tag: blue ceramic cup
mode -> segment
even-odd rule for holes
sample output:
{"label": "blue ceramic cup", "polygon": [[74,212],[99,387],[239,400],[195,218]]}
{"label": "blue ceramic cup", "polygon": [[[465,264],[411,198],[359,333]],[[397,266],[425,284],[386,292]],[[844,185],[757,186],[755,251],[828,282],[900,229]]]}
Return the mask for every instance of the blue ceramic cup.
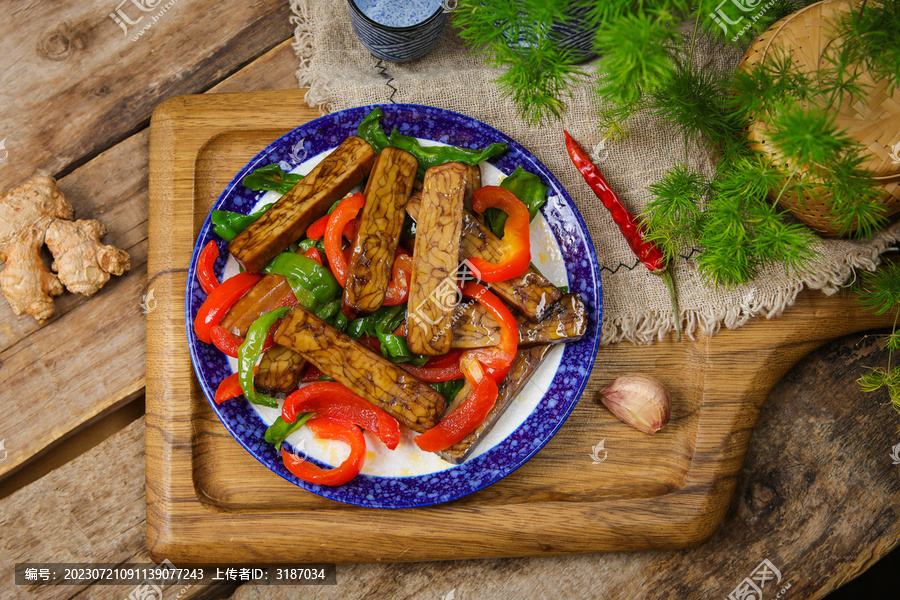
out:
{"label": "blue ceramic cup", "polygon": [[400,63],[407,62],[420,58],[429,52],[437,43],[445,25],[447,12],[441,0],[348,0],[351,24],[362,45],[377,58],[387,61]]}

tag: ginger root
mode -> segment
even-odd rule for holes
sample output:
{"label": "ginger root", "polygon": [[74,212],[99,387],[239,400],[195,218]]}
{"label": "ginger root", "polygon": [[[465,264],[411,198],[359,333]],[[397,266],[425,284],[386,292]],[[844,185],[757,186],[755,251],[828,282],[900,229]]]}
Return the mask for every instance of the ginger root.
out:
{"label": "ginger root", "polygon": [[130,258],[127,253],[110,245],[104,245],[99,241],[107,232],[105,226],[97,220],[81,220],[75,221],[55,220],[50,225],[46,233],[45,242],[54,257],[53,270],[57,272],[60,282],[71,292],[90,296],[97,292],[109,279],[111,274],[120,275],[130,268]]}
{"label": "ginger root", "polygon": [[[72,222],[73,208],[65,198],[52,177],[38,176],[0,196],[0,259],[6,263],[0,277],[0,288],[16,314],[30,314],[42,323],[54,313],[53,297],[62,293],[64,284],[71,292],[91,295],[101,288],[111,273],[119,275],[131,266],[128,254],[111,246],[101,245],[99,239],[107,232],[103,224],[92,220]],[[54,257],[53,269],[59,271],[59,276],[52,273],[46,266],[40,254],[41,246],[46,242]]]}

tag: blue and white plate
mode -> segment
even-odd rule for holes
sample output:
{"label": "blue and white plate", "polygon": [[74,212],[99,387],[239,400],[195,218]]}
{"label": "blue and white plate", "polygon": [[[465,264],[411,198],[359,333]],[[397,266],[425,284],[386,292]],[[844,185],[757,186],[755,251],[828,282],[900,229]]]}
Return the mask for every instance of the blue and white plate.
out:
{"label": "blue and white plate", "polygon": [[[599,271],[591,238],[575,205],[554,175],[526,149],[498,130],[464,115],[436,108],[415,105],[393,104],[379,106],[383,111],[382,126],[388,132],[394,127],[427,143],[481,148],[495,142],[509,143],[509,151],[481,165],[485,184],[494,184],[519,166],[540,176],[549,189],[549,200],[532,224],[532,260],[551,281],[583,295],[589,314],[588,332],[582,340],[555,348],[471,458],[461,465],[451,465],[431,454],[417,451],[410,432],[405,430],[399,448],[390,452],[375,438],[366,432],[368,450],[364,469],[354,480],[340,487],[319,486],[299,480],[284,467],[280,454],[263,439],[266,428],[281,411],[253,406],[241,397],[218,405],[214,401],[215,391],[222,379],[234,372],[234,364],[213,346],[199,341],[193,331],[193,320],[206,296],[197,281],[196,266],[199,253],[210,240],[217,241],[221,257],[215,267],[220,280],[236,271],[234,259],[229,257],[226,243],[213,233],[209,215],[203,225],[193,253],[186,292],[185,317],[190,351],[196,374],[208,401],[227,429],[260,462],[290,482],[327,498],[359,506],[386,508],[418,507],[450,501],[482,489],[515,471],[547,443],[570,414],[585,387],[598,349],[602,304]],[[376,105],[339,111],[304,124],[267,146],[232,179],[213,208],[246,213],[278,196],[271,192],[255,192],[242,186],[241,181],[252,170],[275,162],[294,172],[306,173],[349,135],[355,135],[358,124]],[[339,442],[315,440],[304,427],[290,436],[284,446],[322,467],[338,465],[347,452]]]}

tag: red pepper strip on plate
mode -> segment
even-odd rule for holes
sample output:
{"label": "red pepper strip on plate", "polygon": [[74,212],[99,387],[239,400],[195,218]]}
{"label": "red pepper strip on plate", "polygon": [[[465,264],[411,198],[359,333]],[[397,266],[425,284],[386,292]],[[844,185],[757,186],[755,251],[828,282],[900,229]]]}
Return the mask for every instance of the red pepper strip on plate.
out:
{"label": "red pepper strip on plate", "polygon": [[225,281],[211,292],[198,311],[194,324],[195,333],[200,340],[206,343],[211,343],[211,329],[213,325],[218,325],[221,319],[231,306],[256,284],[262,278],[262,274],[250,273],[239,273]]}
{"label": "red pepper strip on plate", "polygon": [[482,423],[495,404],[498,393],[497,383],[490,377],[482,377],[480,381],[476,384],[468,399],[459,407],[443,419],[434,427],[413,439],[420,449],[427,452],[437,452],[449,448],[463,439]]}
{"label": "red pepper strip on plate", "polygon": [[634,253],[650,272],[663,278],[668,289],[673,307],[677,337],[681,341],[681,321],[673,279],[667,267],[664,255],[656,245],[645,239],[642,225],[624,206],[618,196],[612,189],[599,170],[591,161],[590,157],[583,149],[568,133],[564,131],[566,147],[570,158],[591,189],[607,209]]}
{"label": "red pepper strip on plate", "polygon": [[239,378],[239,373],[234,373],[223,379],[220,383],[216,391],[214,399],[217,404],[219,404],[242,395],[243,391],[240,385]]}
{"label": "red pepper strip on plate", "polygon": [[313,412],[324,416],[344,418],[374,434],[391,450],[396,448],[400,439],[400,431],[398,421],[387,413],[351,391],[340,383],[334,382],[315,382],[288,395],[282,407],[282,418],[292,424],[300,413]]}
{"label": "red pepper strip on plate", "polygon": [[489,311],[500,326],[500,341],[497,346],[468,350],[463,353],[460,359],[460,364],[464,374],[473,386],[480,379],[482,368],[475,365],[476,361],[486,368],[493,369],[492,377],[504,377],[514,359],[518,346],[518,326],[511,312],[500,299],[483,286],[470,281],[462,289],[463,296],[474,299]]}
{"label": "red pepper strip on plate", "polygon": [[398,247],[392,270],[392,278],[388,285],[382,305],[385,306],[395,306],[403,303],[408,300],[413,261],[411,256],[402,247]]}
{"label": "red pepper strip on plate", "polygon": [[321,265],[323,262],[321,256],[319,252],[316,248],[312,247],[302,254],[306,257],[316,261]]}
{"label": "red pepper strip on plate", "polygon": [[433,357],[422,367],[418,367],[400,362],[400,366],[408,372],[422,381],[431,383],[447,381],[465,376],[460,367],[460,358],[463,352],[459,350],[453,350],[446,355]]}
{"label": "red pepper strip on plate", "polygon": [[330,215],[325,235],[324,244],[327,258],[335,277],[343,288],[346,284],[348,266],[342,250],[342,233],[347,223],[357,215],[364,204],[365,200],[363,194],[359,192],[343,199]]}
{"label": "red pepper strip on plate", "polygon": [[202,289],[209,294],[220,285],[214,271],[214,263],[219,257],[219,250],[215,241],[211,240],[204,248],[199,256],[197,269],[198,279]]}
{"label": "red pepper strip on plate", "polygon": [[297,477],[310,483],[329,486],[338,486],[348,482],[358,475],[362,467],[366,452],[365,439],[360,429],[348,420],[340,417],[323,417],[311,418],[307,423],[317,438],[335,440],[343,442],[350,446],[350,454],[339,466],[331,469],[323,469],[310,463],[303,458],[293,454],[282,448],[282,456],[285,467]]}
{"label": "red pepper strip on plate", "polygon": [[524,203],[508,190],[497,186],[484,186],[475,191],[473,199],[473,207],[478,213],[482,213],[488,208],[498,208],[508,215],[501,244],[502,255],[498,263],[492,263],[481,257],[471,257],[469,260],[479,279],[486,282],[499,282],[523,275],[529,268],[531,259],[530,248],[530,214]]}
{"label": "red pepper strip on plate", "polygon": [[215,395],[215,403],[220,404],[230,399],[240,396],[243,392],[240,385],[238,373],[235,373],[222,380],[217,389]]}
{"label": "red pepper strip on plate", "polygon": [[216,325],[211,328],[211,337],[213,345],[227,356],[237,358],[239,349],[244,340],[243,338],[236,336],[219,325]]}
{"label": "red pepper strip on plate", "polygon": [[347,222],[342,231],[342,235],[351,242],[355,240],[358,232],[359,226],[359,219],[356,217]]}
{"label": "red pepper strip on plate", "polygon": [[306,234],[309,239],[317,240],[323,237],[325,234],[330,215],[331,214],[327,214],[312,223],[307,229]]}
{"label": "red pepper strip on plate", "polygon": [[[211,328],[211,339],[214,346],[226,355],[234,358],[238,358],[238,352],[241,345],[244,341],[244,338],[238,337],[219,325],[216,325]],[[298,304],[296,297],[292,294],[287,294],[273,306],[272,310],[287,306],[293,306]],[[271,329],[267,335],[265,342],[262,349],[263,354],[274,346],[274,329]]]}

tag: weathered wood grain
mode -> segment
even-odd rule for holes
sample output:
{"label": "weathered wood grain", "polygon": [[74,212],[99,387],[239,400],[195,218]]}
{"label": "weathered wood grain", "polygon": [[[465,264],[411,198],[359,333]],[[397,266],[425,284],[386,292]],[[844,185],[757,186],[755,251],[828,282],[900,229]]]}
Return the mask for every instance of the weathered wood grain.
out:
{"label": "weathered wood grain", "polygon": [[[648,348],[622,344],[603,349],[584,396],[562,431],[532,460],[505,480],[451,504],[402,512],[342,506],[288,486],[245,454],[209,411],[195,381],[187,354],[182,311],[184,273],[198,228],[215,197],[204,182],[235,171],[244,160],[221,141],[239,139],[248,145],[256,130],[265,142],[280,125],[286,129],[297,124],[299,93],[275,92],[237,96],[180,98],[167,104],[153,117],[150,275],[156,274],[161,308],[148,317],[147,457],[148,541],[153,556],[185,560],[311,560],[324,552],[335,562],[460,558],[678,547],[699,543],[714,533],[726,512],[758,412],[769,390],[791,364],[816,346],[843,333],[888,322],[861,312],[850,300],[808,293],[778,320],[756,320],[739,329],[681,344],[665,343]],[[636,371],[650,371],[668,385],[677,399],[671,424],[652,438],[626,428],[595,401],[598,390],[614,376]],[[601,439],[614,440],[620,451],[606,463],[602,476],[590,468],[590,448]],[[291,531],[300,527],[310,539],[329,540],[322,546],[295,546]],[[207,533],[227,525],[231,534],[229,547]]]}
{"label": "weathered wood grain", "polygon": [[[153,288],[146,280],[147,242],[149,130],[131,136],[60,180],[60,187],[76,208],[76,217],[101,219],[110,231],[105,240],[131,252],[132,268],[123,277],[114,277],[91,299],[66,292],[56,299],[56,315],[41,327],[32,317],[14,315],[4,297],[0,299],[0,402],[8,416],[0,424],[0,440],[5,440],[9,456],[0,463],[0,479],[95,418],[142,394],[144,384],[146,336],[142,301],[152,309],[157,298],[148,296]],[[295,61],[289,39],[256,61],[253,67],[237,73],[213,88],[211,92],[229,92],[251,88],[274,89],[293,86]],[[225,181],[213,194],[217,195],[232,174],[223,174]],[[47,411],[48,403],[65,409]],[[254,155],[259,147],[245,150]]]}
{"label": "weathered wood grain", "polygon": [[[205,91],[292,35],[289,4],[283,0],[223,0],[213,3],[180,0],[159,16],[165,1],[146,0],[141,4],[154,9],[143,13],[134,3],[115,0],[62,0],[47,4],[31,1],[10,3],[0,25],[0,102],[5,108],[0,114],[0,139],[5,139],[8,155],[0,171],[0,189],[5,189],[39,171],[54,175],[74,167],[145,127],[156,104],[172,96]],[[142,20],[124,32],[109,15],[119,8],[130,21]],[[147,24],[153,25],[135,41],[131,39]]]}
{"label": "weathered wood grain", "polygon": [[[682,551],[396,564],[340,565],[337,586],[303,589],[319,598],[441,598],[456,589],[455,598],[582,598],[627,599],[724,597],[766,557],[782,572],[782,586],[791,584],[789,597],[816,600],[856,575],[887,552],[900,538],[900,478],[887,453],[896,442],[900,419],[884,402],[884,395],[864,395],[853,381],[868,366],[885,366],[887,358],[875,339],[845,338],[800,361],[774,389],[763,410],[723,526],[704,546]],[[102,444],[0,502],[0,577],[10,582],[15,562],[58,561],[104,561],[149,562],[144,539],[143,471],[144,425],[142,418]],[[86,591],[79,587],[16,588],[13,597],[52,599],[78,597],[123,599],[130,590],[119,586],[92,586]],[[244,585],[233,598],[237,600],[296,598],[299,589]],[[608,459],[594,466],[585,455],[584,469],[603,479],[613,469],[618,455],[630,451],[608,437]],[[184,598],[197,599],[222,590],[207,583],[193,587]]]}
{"label": "weathered wood grain", "polygon": [[[132,587],[119,585],[101,586],[95,585],[42,587],[13,585],[15,564],[27,562],[151,563],[144,537],[145,508],[144,497],[144,419],[141,418],[99,445],[35,482],[0,501],[3,545],[0,549],[0,575],[5,583],[3,597],[51,600],[78,597],[121,600],[131,592]],[[180,598],[197,600],[216,588],[209,577],[197,583]],[[183,589],[183,585],[166,587],[167,598]]]}

